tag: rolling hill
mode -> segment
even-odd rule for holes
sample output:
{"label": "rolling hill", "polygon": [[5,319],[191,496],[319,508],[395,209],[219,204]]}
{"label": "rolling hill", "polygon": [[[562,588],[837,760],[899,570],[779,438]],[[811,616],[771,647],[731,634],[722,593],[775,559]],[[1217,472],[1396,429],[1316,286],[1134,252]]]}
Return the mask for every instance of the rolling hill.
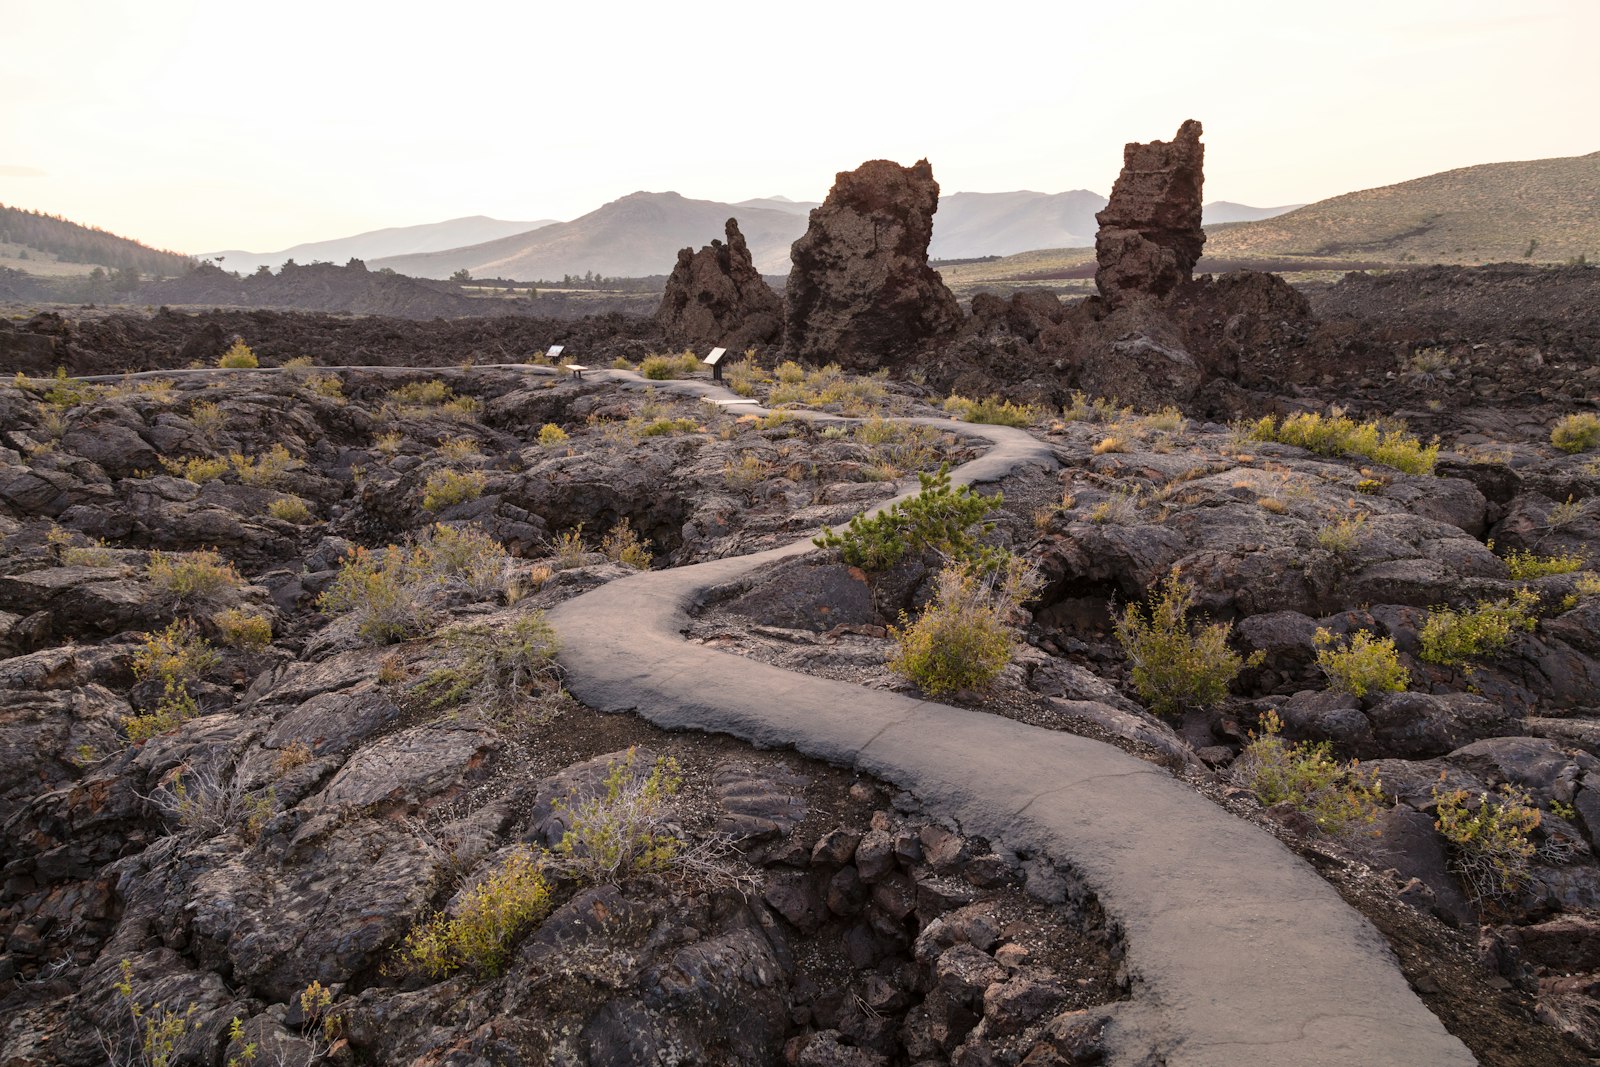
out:
{"label": "rolling hill", "polygon": [[88,274],[96,266],[108,271],[136,271],[145,276],[175,277],[192,269],[193,261],[181,254],[155,249],[136,241],[59,217],[0,204],[0,265],[38,275]]}
{"label": "rolling hill", "polygon": [[323,261],[341,264],[353,258],[364,260],[438,251],[472,245],[530,231],[553,224],[555,220],[522,221],[500,220],[479,215],[420,225],[380,229],[342,238],[299,244],[277,252],[259,253],[237,250],[206,253],[197,258],[220,261],[225,270],[245,274],[253,272],[264,265],[275,271],[290,259],[302,264]]}
{"label": "rolling hill", "polygon": [[1354,258],[1401,262],[1470,264],[1515,260],[1563,262],[1583,254],[1593,259],[1600,250],[1600,151],[1583,156],[1478,165],[1323,200],[1269,220],[1244,223],[1209,233],[1205,253],[1214,258]]}

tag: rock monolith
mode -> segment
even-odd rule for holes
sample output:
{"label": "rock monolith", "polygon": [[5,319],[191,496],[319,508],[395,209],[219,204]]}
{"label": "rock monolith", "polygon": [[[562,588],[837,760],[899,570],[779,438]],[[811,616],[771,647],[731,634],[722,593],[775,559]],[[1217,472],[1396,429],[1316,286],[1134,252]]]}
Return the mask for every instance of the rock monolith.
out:
{"label": "rock monolith", "polygon": [[808,231],[792,246],[792,268],[785,293],[785,348],[792,356],[819,363],[837,362],[851,371],[870,371],[901,362],[933,342],[954,334],[964,319],[956,299],[926,260],[940,190],[927,159],[907,168],[888,160],[873,160],[852,171],[840,172],[824,203],[811,212]]}
{"label": "rock monolith", "polygon": [[1190,279],[1206,239],[1202,227],[1203,147],[1201,123],[1192,119],[1184,122],[1171,142],[1129,143],[1124,148],[1124,166],[1113,188],[1107,207],[1096,215],[1100,226],[1096,239],[1096,283],[1102,297],[1114,306],[1122,303],[1132,294],[1145,294],[1160,298]]}
{"label": "rock monolith", "polygon": [[752,258],[736,219],[730,218],[725,225],[726,244],[715,239],[697,252],[688,247],[681,250],[655,317],[673,343],[692,345],[719,345],[737,351],[752,344],[776,341],[783,327],[783,303],[754,267]]}

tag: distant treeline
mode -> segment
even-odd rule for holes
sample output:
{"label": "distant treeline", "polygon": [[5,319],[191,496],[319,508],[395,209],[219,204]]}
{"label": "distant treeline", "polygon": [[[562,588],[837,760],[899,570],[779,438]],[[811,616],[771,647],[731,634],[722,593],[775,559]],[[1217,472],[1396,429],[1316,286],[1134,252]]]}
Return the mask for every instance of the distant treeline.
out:
{"label": "distant treeline", "polygon": [[65,262],[100,265],[119,271],[135,272],[144,276],[173,277],[187,272],[195,266],[194,259],[176,253],[154,249],[133,240],[117,236],[100,229],[83,226],[60,217],[15,208],[0,204],[0,243],[20,244],[52,255]]}

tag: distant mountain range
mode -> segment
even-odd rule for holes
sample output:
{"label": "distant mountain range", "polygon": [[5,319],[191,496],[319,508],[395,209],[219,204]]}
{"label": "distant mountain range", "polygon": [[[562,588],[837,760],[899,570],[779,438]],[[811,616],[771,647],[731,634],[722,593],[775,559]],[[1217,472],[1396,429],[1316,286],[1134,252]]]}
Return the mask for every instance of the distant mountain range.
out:
{"label": "distant mountain range", "polygon": [[290,259],[302,265],[320,261],[342,264],[352,258],[366,260],[443,250],[476,244],[530,231],[553,224],[555,220],[520,221],[500,220],[479,215],[414,226],[386,228],[343,238],[299,244],[279,252],[257,253],[240,250],[228,250],[201,254],[198,259],[219,261],[224,270],[248,275],[263,265],[275,271]]}
{"label": "distant mountain range", "polygon": [[[820,204],[770,196],[731,203],[690,199],[675,193],[635,192],[574,220],[474,245],[418,254],[368,258],[369,265],[419,277],[444,278],[463,268],[476,277],[554,280],[591,271],[606,276],[636,276],[669,273],[680,248],[702,246],[721,235],[725,219],[736,216],[758,270],[776,275],[788,273],[790,245],[804,233],[810,211]],[[1095,213],[1105,206],[1107,198],[1085,189],[1055,194],[1022,191],[1003,193],[955,193],[940,197],[929,255],[936,260],[1009,254],[1034,248],[1092,244],[1096,228]],[[1257,208],[1219,201],[1206,209],[1225,221],[1268,217],[1292,208]]]}

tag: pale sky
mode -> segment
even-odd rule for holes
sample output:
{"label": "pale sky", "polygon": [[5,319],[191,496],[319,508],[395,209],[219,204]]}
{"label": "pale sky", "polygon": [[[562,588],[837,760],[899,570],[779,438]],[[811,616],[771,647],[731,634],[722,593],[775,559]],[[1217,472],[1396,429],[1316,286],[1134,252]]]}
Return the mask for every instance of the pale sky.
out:
{"label": "pale sky", "polygon": [[1308,201],[1478,163],[1586,154],[1600,149],[1600,0],[1101,0],[955,4],[821,0],[780,7],[755,0],[585,3],[220,2],[216,0],[0,0],[0,203],[57,214],[182,253],[238,248],[262,252],[378,228],[480,214],[509,219],[572,218],[638,189],[727,201],[772,195],[821,200],[836,173],[877,157],[908,163],[927,156],[944,191],[1111,189],[1125,141],[1169,138],[1186,117],[1205,124],[1207,197],[1264,206]]}

